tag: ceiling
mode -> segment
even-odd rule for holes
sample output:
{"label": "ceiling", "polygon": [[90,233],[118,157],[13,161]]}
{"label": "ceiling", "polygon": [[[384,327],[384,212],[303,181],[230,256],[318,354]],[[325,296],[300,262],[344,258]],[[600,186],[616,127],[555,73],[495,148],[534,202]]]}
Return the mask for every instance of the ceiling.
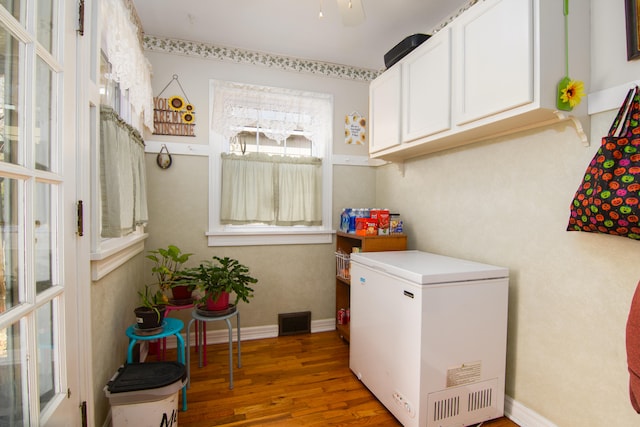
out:
{"label": "ceiling", "polygon": [[[407,36],[417,33],[429,33],[471,0],[362,0],[365,18],[358,26],[343,25],[337,0],[133,0],[145,33],[149,35],[207,43],[216,45],[377,70],[384,69],[384,54]],[[319,13],[322,8],[323,18],[319,18]]]}

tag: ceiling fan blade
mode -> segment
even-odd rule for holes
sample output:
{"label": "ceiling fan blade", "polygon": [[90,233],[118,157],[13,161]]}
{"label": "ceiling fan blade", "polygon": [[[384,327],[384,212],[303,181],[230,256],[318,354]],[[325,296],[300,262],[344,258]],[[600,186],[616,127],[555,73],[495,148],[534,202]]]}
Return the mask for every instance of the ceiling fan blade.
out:
{"label": "ceiling fan blade", "polygon": [[362,0],[337,0],[343,24],[346,26],[356,26],[364,22],[365,16],[363,7]]}

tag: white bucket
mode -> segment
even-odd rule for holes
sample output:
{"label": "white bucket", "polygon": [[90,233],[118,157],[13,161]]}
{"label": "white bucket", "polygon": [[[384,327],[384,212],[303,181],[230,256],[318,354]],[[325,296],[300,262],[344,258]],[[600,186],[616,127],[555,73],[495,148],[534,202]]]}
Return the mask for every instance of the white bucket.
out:
{"label": "white bucket", "polygon": [[140,403],[117,405],[112,404],[111,409],[112,423],[113,427],[125,427],[129,426],[140,427],[178,427],[178,412],[179,392],[177,391],[163,399],[159,400]]}
{"label": "white bucket", "polygon": [[[185,385],[187,380],[183,365],[170,362],[158,362],[154,363],[127,365],[120,369],[104,389],[105,394],[109,399],[111,406],[112,427],[178,427],[178,420],[179,392]],[[164,374],[164,378],[158,380],[158,373]]]}

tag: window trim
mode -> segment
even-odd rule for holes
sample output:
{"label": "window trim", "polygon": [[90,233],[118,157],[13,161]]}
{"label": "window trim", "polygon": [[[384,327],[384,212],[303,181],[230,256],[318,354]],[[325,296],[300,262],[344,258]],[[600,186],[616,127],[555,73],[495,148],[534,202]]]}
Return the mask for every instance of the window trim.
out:
{"label": "window trim", "polygon": [[123,237],[107,239],[103,239],[98,250],[90,254],[91,266],[91,279],[95,281],[99,280],[125,263],[144,250],[144,243],[149,234],[138,231]]}
{"label": "window trim", "polygon": [[[327,134],[327,140],[323,142],[322,159],[322,199],[323,203],[322,212],[322,226],[309,227],[301,226],[288,227],[268,226],[252,226],[224,225],[220,224],[220,214],[219,209],[221,197],[221,190],[220,181],[222,148],[225,142],[224,137],[213,130],[211,114],[209,118],[209,166],[208,170],[209,196],[209,218],[208,230],[206,234],[209,247],[232,246],[276,245],[307,244],[321,244],[332,243],[334,231],[332,227],[332,152],[333,116],[331,113],[328,126],[330,130]],[[209,106],[213,105],[215,80],[211,79],[209,83]],[[329,100],[332,112],[334,107],[332,95]]]}

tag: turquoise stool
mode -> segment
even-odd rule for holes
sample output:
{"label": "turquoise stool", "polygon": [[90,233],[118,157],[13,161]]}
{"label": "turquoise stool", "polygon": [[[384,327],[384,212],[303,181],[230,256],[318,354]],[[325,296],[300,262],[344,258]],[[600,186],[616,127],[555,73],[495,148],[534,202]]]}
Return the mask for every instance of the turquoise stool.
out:
{"label": "turquoise stool", "polygon": [[[180,332],[184,325],[181,320],[173,318],[165,318],[163,321],[163,329],[157,333],[148,335],[141,335],[135,332],[137,329],[135,324],[128,327],[126,333],[130,340],[127,357],[127,363],[133,363],[133,349],[137,341],[151,341],[165,338],[172,335],[175,335],[177,340],[177,354],[179,363],[185,364],[185,349],[184,340]],[[186,391],[187,385],[186,383],[182,390],[183,406],[183,411],[187,411],[187,402]]]}

